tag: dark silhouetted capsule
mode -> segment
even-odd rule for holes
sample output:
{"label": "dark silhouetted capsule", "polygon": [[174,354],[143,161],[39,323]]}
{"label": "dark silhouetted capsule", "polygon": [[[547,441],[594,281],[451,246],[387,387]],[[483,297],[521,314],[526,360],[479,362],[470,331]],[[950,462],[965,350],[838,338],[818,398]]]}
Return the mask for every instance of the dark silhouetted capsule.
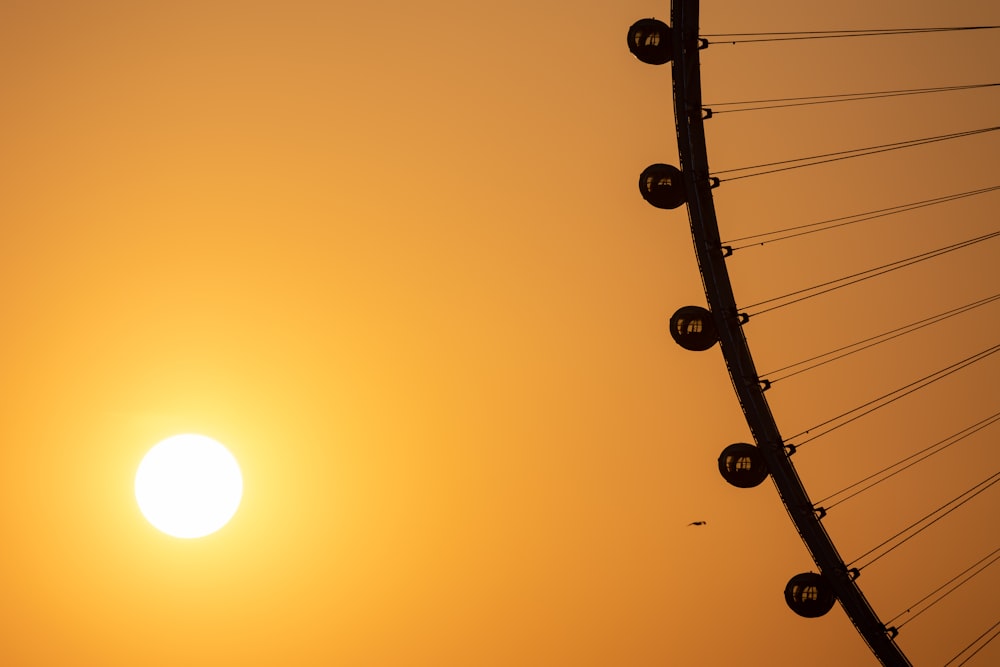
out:
{"label": "dark silhouetted capsule", "polygon": [[651,18],[645,18],[633,23],[628,32],[628,45],[631,52],[636,58],[645,63],[655,65],[662,65],[672,60],[671,30],[667,24],[659,20]]}
{"label": "dark silhouetted capsule", "polygon": [[663,209],[674,209],[684,204],[686,200],[685,190],[680,170],[670,165],[657,163],[649,166],[641,172],[639,179],[639,186],[641,194],[646,201],[655,207]]}
{"label": "dark silhouetted capsule", "polygon": [[824,577],[818,573],[809,572],[796,575],[790,579],[785,588],[784,594],[787,605],[798,615],[809,618],[814,618],[824,615],[833,607],[835,600],[835,595]]}
{"label": "dark silhouetted capsule", "polygon": [[677,310],[670,319],[670,333],[676,343],[687,350],[700,351],[709,350],[717,341],[717,335],[712,315],[707,309],[696,306],[686,306]]}
{"label": "dark silhouetted capsule", "polygon": [[718,462],[719,470],[725,480],[734,486],[741,488],[752,488],[762,483],[768,474],[767,466],[758,448],[752,444],[744,443],[736,443],[726,447],[719,456]]}

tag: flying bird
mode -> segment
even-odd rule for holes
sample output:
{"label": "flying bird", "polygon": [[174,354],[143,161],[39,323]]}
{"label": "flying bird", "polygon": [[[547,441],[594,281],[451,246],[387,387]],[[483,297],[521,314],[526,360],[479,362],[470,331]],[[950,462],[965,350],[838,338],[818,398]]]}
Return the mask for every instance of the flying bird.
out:
{"label": "flying bird", "polygon": [[688,526],[702,526],[707,524],[707,521],[699,520],[700,521],[695,521],[688,524]]}

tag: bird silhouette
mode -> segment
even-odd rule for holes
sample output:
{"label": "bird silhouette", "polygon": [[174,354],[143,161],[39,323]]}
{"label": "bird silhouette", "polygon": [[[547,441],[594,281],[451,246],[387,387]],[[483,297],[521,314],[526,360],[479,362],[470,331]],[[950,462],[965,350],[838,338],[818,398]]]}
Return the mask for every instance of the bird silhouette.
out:
{"label": "bird silhouette", "polygon": [[688,526],[702,526],[707,524],[707,521],[699,520],[700,521],[695,521],[688,524]]}

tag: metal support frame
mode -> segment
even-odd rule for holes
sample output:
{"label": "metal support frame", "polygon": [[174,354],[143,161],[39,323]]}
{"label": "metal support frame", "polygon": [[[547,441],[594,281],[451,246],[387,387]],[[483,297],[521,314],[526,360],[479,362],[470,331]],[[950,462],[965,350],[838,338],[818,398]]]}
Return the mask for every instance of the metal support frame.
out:
{"label": "metal support frame", "polygon": [[878,659],[887,667],[907,667],[912,665],[893,640],[894,633],[887,630],[857,585],[820,520],[787,452],[760,382],[742,327],[742,318],[737,308],[721,244],[712,193],[715,184],[709,173],[702,109],[699,52],[706,44],[699,39],[699,0],[671,0],[671,19],[673,47],[672,72],[677,141],[686,194],[692,236],[708,304],[714,318],[720,345],[734,389],[754,439],[760,450],[783,503],[817,566],[852,622]]}

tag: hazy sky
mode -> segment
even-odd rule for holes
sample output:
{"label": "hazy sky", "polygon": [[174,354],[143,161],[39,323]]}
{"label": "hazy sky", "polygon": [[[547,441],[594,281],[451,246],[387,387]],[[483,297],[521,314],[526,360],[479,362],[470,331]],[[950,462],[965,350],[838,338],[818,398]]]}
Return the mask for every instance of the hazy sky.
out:
{"label": "hazy sky", "polygon": [[[684,212],[651,209],[636,191],[637,173],[652,162],[676,162],[669,68],[642,65],[627,52],[625,34],[636,18],[669,16],[668,2],[356,3],[305,1],[43,2],[8,0],[0,4],[0,370],[0,663],[13,666],[778,665],[842,666],[876,664],[838,606],[823,619],[801,619],[786,608],[781,592],[791,575],[815,568],[769,481],[750,491],[729,487],[715,468],[722,447],[750,438],[719,352],[685,353],[670,340],[666,323],[677,306],[705,303]],[[705,102],[997,82],[1000,30],[776,45],[713,45],[702,54]],[[1000,140],[993,134],[721,185],[715,195],[725,239],[999,184]],[[998,292],[995,240],[751,320],[746,332],[762,372]],[[992,89],[718,117],[708,122],[709,160],[715,170],[997,125],[1000,97]],[[736,252],[728,264],[743,305],[996,230],[996,192],[811,237]],[[997,411],[995,355],[801,450],[795,464],[815,500]],[[786,437],[996,344],[999,316],[996,304],[775,386],[767,395]],[[184,431],[202,433],[226,443],[244,468],[245,499],[233,522],[213,536],[191,542],[167,537],[143,521],[131,492],[135,469],[153,443]],[[907,475],[831,512],[825,524],[848,562],[999,469],[995,425]],[[807,3],[704,1],[702,33],[1000,24],[1000,8],[986,0]],[[995,548],[996,486],[864,572],[861,585],[886,621]],[[995,566],[904,628],[898,640],[917,665],[941,665],[997,620]],[[996,641],[969,665],[1000,661]]]}

